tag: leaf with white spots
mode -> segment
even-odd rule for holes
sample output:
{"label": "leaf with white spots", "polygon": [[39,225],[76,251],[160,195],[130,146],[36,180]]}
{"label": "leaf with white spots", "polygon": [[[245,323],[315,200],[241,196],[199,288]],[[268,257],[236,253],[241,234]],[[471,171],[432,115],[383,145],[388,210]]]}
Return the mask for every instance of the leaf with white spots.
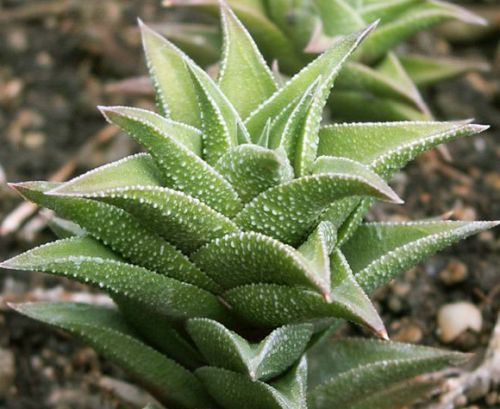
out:
{"label": "leaf with white spots", "polygon": [[[327,301],[324,297],[317,292],[302,288],[271,284],[253,284],[235,288],[224,293],[224,298],[232,306],[234,313],[253,325],[260,327],[271,328],[288,324],[322,320],[328,318],[340,318],[348,320],[360,325],[365,326],[379,336],[385,337],[386,335],[383,325],[378,315],[374,314],[374,310],[368,310],[361,306],[354,305],[351,299],[345,302],[345,289],[350,285],[349,284],[333,287],[330,296],[331,300]],[[335,274],[344,274],[339,271],[332,271],[332,277],[335,281]],[[357,296],[355,292],[351,296]]]}
{"label": "leaf with white spots", "polygon": [[[297,72],[303,65],[302,57],[291,42],[287,36],[266,14],[264,4],[255,5],[256,1],[248,0],[229,0],[228,2],[234,12],[244,25],[259,46],[260,50],[266,57],[269,62],[275,59],[279,60],[284,69],[285,67],[287,72]],[[216,14],[219,10],[220,4],[220,0],[170,0],[173,5],[202,7],[208,9],[212,14]]]}
{"label": "leaf with white spots", "polygon": [[308,263],[307,259],[295,249],[272,238],[253,232],[232,234],[215,240],[203,247],[191,257],[192,261],[216,282],[226,289],[232,288],[247,284],[258,283],[270,283],[294,285],[311,288],[324,292],[324,284],[319,278],[316,271]]}
{"label": "leaf with white spots", "polygon": [[164,316],[172,320],[181,320],[193,317],[207,317],[222,320],[227,316],[227,312],[219,301],[216,296],[202,289],[153,272],[141,267],[120,261],[104,247],[90,238],[82,237],[77,237],[53,242],[33,249],[6,261],[2,262],[1,267],[10,269],[40,271],[70,278],[85,283],[131,300],[146,309]]}
{"label": "leaf with white spots", "polygon": [[90,345],[106,358],[121,367],[142,385],[163,404],[173,408],[195,409],[202,408],[215,408],[210,398],[197,378],[190,372],[134,337],[117,311],[113,309],[77,303],[45,303],[34,303],[14,304],[10,306],[22,314],[34,319],[67,331]]}
{"label": "leaf with white spots", "polygon": [[250,35],[232,11],[222,2],[221,7],[222,26],[224,33],[224,50],[218,82],[221,90],[228,98],[243,118],[247,117],[250,113],[274,93],[277,88],[270,70]]}
{"label": "leaf with white spots", "polygon": [[190,74],[185,61],[184,54],[170,42],[139,21],[142,35],[142,41],[150,74],[156,91],[158,104],[163,114],[172,119],[198,128],[201,124],[201,120],[196,93]]}
{"label": "leaf with white spots", "polygon": [[103,190],[135,185],[144,186],[161,186],[161,174],[154,161],[148,154],[137,154],[94,169],[86,173],[60,185],[51,191],[51,193],[66,194],[70,195],[75,193],[82,195],[88,192],[93,192]]}
{"label": "leaf with white spots", "polygon": [[321,214],[335,201],[346,197],[359,196],[369,196],[388,201],[399,203],[401,199],[386,185],[381,185],[358,174],[350,174],[345,172],[333,173],[329,172],[302,177],[267,190],[248,203],[242,211],[233,219],[242,229],[257,231],[292,245],[298,244],[310,230]]}
{"label": "leaf with white spots", "polygon": [[[116,189],[98,190],[82,194],[82,196],[111,204],[125,210],[135,216],[157,233],[185,253],[190,253],[201,246],[219,237],[239,231],[237,227],[231,220],[212,209],[200,201],[175,190],[153,186],[131,186]],[[74,195],[80,195],[76,191]]]}
{"label": "leaf with white spots", "polygon": [[436,221],[429,222],[421,222],[383,223],[370,223],[362,225],[358,228],[353,236],[343,247],[343,251],[353,270],[356,278],[365,291],[369,292],[386,283],[398,273],[411,267],[430,255],[469,236],[497,226],[499,222]]}
{"label": "leaf with white spots", "polygon": [[117,253],[134,263],[152,270],[211,291],[217,291],[218,287],[203,273],[190,262],[186,257],[160,236],[141,224],[140,220],[121,209],[115,206],[89,199],[60,195],[51,195],[44,193],[61,185],[59,184],[40,182],[25,182],[13,186],[27,199],[55,211],[59,215],[76,223],[86,230],[88,234],[100,240]]}
{"label": "leaf with white spots", "polygon": [[237,407],[241,409],[306,409],[307,365],[306,359],[302,358],[300,362],[281,378],[269,384],[259,381],[253,381],[246,376],[238,373],[215,367],[202,367],[195,372],[215,400],[225,409],[232,409]]}
{"label": "leaf with white spots", "polygon": [[330,275],[330,255],[336,243],[336,232],[334,226],[328,222],[321,222],[304,243],[298,248],[298,252],[307,260],[307,265],[313,273],[311,281],[315,282],[327,299],[329,299],[331,286]]}
{"label": "leaf with white spots", "polygon": [[194,74],[193,81],[196,87],[202,118],[202,124],[201,129],[202,131],[203,157],[206,162],[213,166],[227,151],[237,144],[236,134],[229,132],[228,125],[217,104],[203,84]]}
{"label": "leaf with white spots", "polygon": [[396,171],[400,169],[419,154],[443,143],[457,138],[471,135],[481,132],[488,128],[480,125],[476,125],[463,121],[454,122],[403,122],[381,123],[336,124],[327,126],[321,129],[319,137],[318,156],[322,155],[343,157],[358,161],[369,167],[384,178],[388,178]]}
{"label": "leaf with white spots", "polygon": [[200,367],[206,363],[200,353],[176,323],[174,323],[167,317],[163,314],[146,309],[138,302],[126,297],[114,294],[112,297],[119,309],[128,325],[135,330],[142,339],[154,348],[171,358],[186,368],[193,369]]}
{"label": "leaf with white spots", "polygon": [[260,342],[252,344],[234,332],[229,330],[219,323],[213,320],[196,318],[188,320],[187,329],[192,338],[211,366],[214,366],[245,374],[254,381],[271,379],[281,374],[300,358],[312,335],[312,325],[306,324],[285,326],[277,329]]}
{"label": "leaf with white spots", "polygon": [[238,194],[243,203],[247,203],[259,194],[272,187],[290,181],[293,177],[293,170],[284,151],[280,149],[272,150],[260,146],[249,144],[244,144],[234,148],[221,158],[215,167],[216,171],[228,180]]}
{"label": "leaf with white spots", "polygon": [[145,120],[139,115],[134,115],[133,111],[127,108],[117,107],[100,108],[108,120],[119,126],[147,149],[155,160],[162,173],[167,186],[181,191],[202,201],[211,207],[227,215],[233,215],[240,209],[241,205],[236,193],[225,179],[203,160],[177,141],[173,135],[176,129],[158,128],[154,123]]}
{"label": "leaf with white spots", "polygon": [[423,115],[431,116],[428,109],[415,85],[395,55],[391,53],[376,67],[373,68],[359,63],[347,63],[345,69],[341,71],[336,84],[337,90],[356,91],[381,98],[393,99],[402,103],[406,103],[421,111]]}
{"label": "leaf with white spots", "polygon": [[304,68],[279,90],[251,114],[245,121],[248,130],[253,138],[257,138],[261,133],[264,128],[268,118],[277,116],[283,108],[296,98],[300,97],[313,82],[321,75],[322,81],[321,87],[330,88],[324,84],[331,84],[337,75],[345,61],[374,27],[373,24],[366,29],[359,33],[352,34],[341,38],[328,50],[310,64]]}
{"label": "leaf with white spots", "polygon": [[[384,394],[387,399],[380,407],[386,409],[399,409],[397,401],[404,401],[399,388],[405,386],[409,387],[408,403],[415,399],[415,393],[411,393],[415,388],[411,383],[416,376],[439,370],[450,366],[464,363],[466,359],[464,355],[458,353],[432,348],[392,342],[361,339],[340,339],[326,344],[313,355],[308,356],[311,363],[309,385],[308,404],[311,409],[325,409],[333,407],[339,407],[349,409],[362,409],[374,407],[369,403],[379,402]],[[395,388],[393,397],[391,395],[391,388]],[[428,388],[422,387],[420,391],[425,392]]]}

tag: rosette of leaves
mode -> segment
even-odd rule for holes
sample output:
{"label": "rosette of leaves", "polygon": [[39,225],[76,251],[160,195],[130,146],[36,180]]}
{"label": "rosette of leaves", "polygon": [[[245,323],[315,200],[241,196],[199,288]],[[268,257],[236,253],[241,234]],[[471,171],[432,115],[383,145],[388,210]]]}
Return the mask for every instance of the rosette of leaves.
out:
{"label": "rosette of leaves", "polygon": [[[417,33],[447,20],[457,20],[472,24],[486,24],[483,19],[452,3],[434,0],[226,0],[254,37],[268,61],[277,61],[278,69],[289,75],[294,74],[310,61],[313,55],[330,47],[341,36],[363,28],[368,24],[380,20],[379,27],[359,48],[339,75],[336,92],[331,99],[332,112],[336,119],[354,121],[432,120],[432,115],[421,95],[419,89],[459,75],[470,70],[485,69],[485,63],[469,62],[447,58],[439,58],[393,51],[400,43]],[[217,61],[220,39],[218,28],[207,24],[167,24],[161,27],[164,33],[200,63],[208,64]],[[215,14],[219,0],[167,0],[165,4],[199,9]]]}
{"label": "rosette of leaves", "polygon": [[72,333],[124,369],[167,408],[250,408],[255,409],[398,408],[422,396],[436,385],[416,376],[464,361],[461,354],[379,340],[343,339],[330,343],[327,336],[343,318],[364,327],[380,338],[387,339],[385,326],[366,294],[435,251],[495,224],[486,222],[425,221],[408,223],[362,223],[363,216],[374,201],[402,202],[387,183],[393,173],[420,152],[452,139],[481,132],[484,127],[464,122],[415,122],[321,125],[322,111],[340,69],[374,27],[340,38],[336,43],[283,86],[278,86],[248,32],[229,8],[221,6],[225,43],[221,72],[216,82],[171,43],[141,24],[146,57],[157,94],[159,113],[128,107],[101,107],[102,114],[143,146],[146,151],[93,170],[65,183],[31,182],[12,184],[25,198],[59,214],[52,224],[62,239],[31,250],[2,263],[4,269],[40,271],[80,281],[110,294],[117,308],[65,302],[14,304],[14,310]]}

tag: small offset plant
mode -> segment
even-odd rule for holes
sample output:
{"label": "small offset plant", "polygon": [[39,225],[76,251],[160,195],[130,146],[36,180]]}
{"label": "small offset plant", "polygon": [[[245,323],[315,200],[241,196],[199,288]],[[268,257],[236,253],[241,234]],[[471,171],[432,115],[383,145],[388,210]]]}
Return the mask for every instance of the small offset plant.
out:
{"label": "small offset plant", "polygon": [[[419,89],[461,74],[469,70],[482,69],[485,64],[469,63],[454,59],[440,58],[404,53],[394,50],[400,43],[417,33],[442,22],[453,19],[472,24],[486,24],[483,19],[460,7],[447,2],[436,0],[227,0],[236,14],[248,28],[268,61],[278,61],[277,69],[289,75],[295,74],[319,52],[324,51],[337,41],[337,37],[359,30],[376,20],[380,20],[379,27],[358,49],[339,75],[336,84],[336,91],[330,102],[334,114],[337,119],[351,121],[372,120],[432,120],[432,115],[421,95]],[[208,24],[165,25],[164,31],[169,38],[188,52],[198,63],[212,63],[218,59],[220,37],[217,28]],[[165,0],[165,4],[216,13],[218,0]]]}
{"label": "small offset plant", "polygon": [[[217,82],[171,43],[141,24],[145,53],[158,98],[159,114],[141,109],[117,106],[100,108],[107,120],[123,129],[147,151],[98,168],[65,183],[29,182],[12,184],[25,198],[56,212],[62,219],[54,219],[55,231],[64,238],[29,251],[2,263],[6,269],[42,271],[86,283],[110,294],[117,308],[64,302],[15,304],[11,307],[25,315],[70,332],[125,369],[165,407],[197,409],[326,409],[399,408],[424,396],[436,386],[436,380],[417,376],[463,362],[462,354],[387,341],[385,326],[367,295],[425,257],[461,239],[494,226],[494,222],[427,221],[396,223],[362,223],[363,217],[375,200],[402,203],[387,183],[391,176],[419,153],[453,139],[481,132],[485,127],[464,121],[336,124],[322,127],[322,112],[341,67],[375,27],[338,38],[330,48],[280,88],[253,41],[233,12],[223,4],[221,10],[224,39],[223,61]],[[344,319],[370,330],[379,340],[343,338],[331,341],[330,336]]]}

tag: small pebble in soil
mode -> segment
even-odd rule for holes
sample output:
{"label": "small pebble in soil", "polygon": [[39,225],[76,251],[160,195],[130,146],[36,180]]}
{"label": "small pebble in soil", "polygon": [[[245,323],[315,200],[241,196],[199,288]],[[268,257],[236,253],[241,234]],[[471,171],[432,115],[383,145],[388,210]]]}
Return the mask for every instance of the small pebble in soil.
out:
{"label": "small pebble in soil", "polygon": [[423,336],[422,330],[418,324],[409,320],[402,320],[398,326],[397,332],[394,333],[391,338],[393,341],[411,343],[418,343],[422,340]]}
{"label": "small pebble in soil", "polygon": [[440,281],[449,286],[458,284],[465,281],[468,277],[468,269],[466,264],[460,261],[456,260],[451,260],[448,264],[444,269],[440,271],[439,276]]}
{"label": "small pebble in soil", "polygon": [[482,327],[482,316],[480,311],[474,304],[467,302],[455,302],[457,303],[446,304],[439,309],[437,319],[439,338],[445,343],[450,343],[457,339],[461,334],[470,329],[476,332],[480,332]]}

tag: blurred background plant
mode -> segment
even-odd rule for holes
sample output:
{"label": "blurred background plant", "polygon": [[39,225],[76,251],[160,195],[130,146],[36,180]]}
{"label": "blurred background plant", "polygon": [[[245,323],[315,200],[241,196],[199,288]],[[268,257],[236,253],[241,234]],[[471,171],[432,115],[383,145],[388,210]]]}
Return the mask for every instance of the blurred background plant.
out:
{"label": "blurred background plant", "polygon": [[[115,130],[105,126],[95,106],[99,104],[121,104],[153,108],[149,83],[133,78],[146,71],[139,51],[140,39],[136,24],[137,15],[161,31],[192,18],[193,8],[166,8],[154,0],[89,0],[85,2],[70,0],[7,0],[0,3],[0,169],[0,180],[21,181],[51,177],[62,181],[72,175],[136,151],[137,147]],[[403,51],[490,65],[490,71],[469,72],[461,78],[440,83],[421,90],[434,115],[440,119],[475,117],[477,122],[491,124],[491,130],[477,137],[472,146],[468,140],[450,144],[451,162],[433,152],[428,153],[396,177],[393,187],[407,199],[405,209],[377,206],[373,212],[378,219],[403,220],[409,218],[404,210],[416,218],[448,214],[462,220],[499,218],[500,210],[499,132],[500,126],[500,7],[496,1],[471,1],[460,4],[489,21],[488,27],[466,25],[460,22],[449,22],[413,36],[405,42]],[[107,299],[88,292],[86,287],[34,273],[24,278],[13,276],[1,279],[0,332],[0,405],[7,408],[105,408],[140,401],[142,395],[122,382],[123,374],[95,355],[91,350],[7,311],[2,302],[61,298],[106,303]],[[472,330],[457,326],[445,345],[465,351],[486,349],[499,307],[499,237],[497,232],[487,232],[456,247],[448,253],[433,258],[380,292],[376,298],[391,337],[396,340],[442,346],[444,342],[438,316],[447,313],[452,323],[463,324],[463,302]],[[0,189],[0,260],[50,238],[43,215],[33,215],[33,209],[17,207],[20,200],[2,185]],[[457,407],[466,406],[468,401],[484,407],[495,407],[496,391],[484,388],[469,396],[457,396]],[[196,12],[201,24],[211,23],[205,12]],[[120,398],[101,400],[102,390]],[[356,330],[347,327],[344,332],[356,334]]]}

